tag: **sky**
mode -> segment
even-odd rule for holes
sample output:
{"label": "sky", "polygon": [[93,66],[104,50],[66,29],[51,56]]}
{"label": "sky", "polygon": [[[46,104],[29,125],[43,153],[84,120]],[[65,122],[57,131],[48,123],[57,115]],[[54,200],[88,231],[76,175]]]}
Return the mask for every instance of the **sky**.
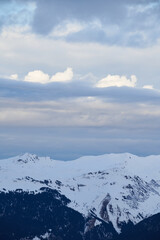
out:
{"label": "sky", "polygon": [[40,156],[50,156],[55,159],[70,160],[86,155],[98,155],[108,153],[118,153],[129,152],[136,155],[143,156],[154,154],[160,154],[160,42],[160,0],[154,0],[83,0],[79,1],[71,0],[0,0],[0,159],[9,157],[27,152],[36,154]]}

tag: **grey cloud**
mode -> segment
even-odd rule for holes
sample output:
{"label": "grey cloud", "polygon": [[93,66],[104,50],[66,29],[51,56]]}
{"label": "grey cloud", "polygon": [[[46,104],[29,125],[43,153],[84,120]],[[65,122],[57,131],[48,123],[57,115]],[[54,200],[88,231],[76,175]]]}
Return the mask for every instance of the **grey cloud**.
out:
{"label": "grey cloud", "polygon": [[120,41],[120,39],[117,39],[117,34],[114,36],[107,36],[107,34],[101,29],[93,27],[88,26],[83,30],[80,31],[76,33],[69,34],[68,36],[62,38],[65,39],[69,42],[100,42],[101,44],[105,44],[107,43],[112,45],[121,44]]}
{"label": "grey cloud", "polygon": [[[77,20],[83,23],[89,23],[88,28],[86,28],[79,33],[75,33],[67,37],[67,40],[72,41],[95,41],[110,44],[136,46],[143,47],[155,43],[158,38],[160,34],[159,19],[159,11],[160,5],[158,0],[148,1],[138,0],[134,1],[124,0],[118,0],[114,1],[104,0],[96,1],[98,0],[78,1],[71,0],[65,1],[52,0],[44,1],[46,0],[37,1],[37,9],[36,9],[32,26],[34,31],[41,34],[48,34],[52,30],[59,24],[63,24],[66,20],[70,21]],[[110,38],[105,31],[105,27],[115,25],[119,28],[119,32]],[[102,28],[92,29],[91,25],[90,23],[96,19],[99,19],[102,24]]]}
{"label": "grey cloud", "polygon": [[[86,26],[84,29],[79,32],[69,34],[65,37],[63,37],[66,41],[91,42],[98,42],[103,44],[127,46],[132,46],[145,47],[154,44],[160,36],[160,20],[159,16],[160,8],[160,4],[158,0],[138,0],[134,1],[126,0],[117,0],[113,1],[107,0],[90,0],[86,1],[84,0],[78,1],[70,0],[66,1],[62,0],[34,0],[36,1],[28,0],[27,1],[21,0],[9,0],[5,1],[0,1],[0,6],[2,10],[0,12],[0,29],[4,26],[17,25],[17,24],[21,25],[30,24],[33,31],[40,34],[47,35],[58,25],[65,25],[66,21],[79,21]],[[108,34],[108,28],[112,30],[115,25],[119,30],[112,35]],[[37,5],[36,9],[30,9],[28,3],[33,3],[34,1]],[[99,20],[102,26],[96,28],[92,22]]]}
{"label": "grey cloud", "polygon": [[[90,87],[79,83],[61,84],[49,84],[47,85],[33,84],[8,80],[3,82],[3,88],[0,84],[0,109],[1,113],[0,120],[0,125],[7,126],[55,126],[60,127],[67,126],[87,126],[85,127],[94,126],[107,126],[113,128],[141,129],[142,128],[159,128],[159,119],[160,113],[159,109],[160,99],[160,92],[152,90],[144,89],[121,87],[122,88],[114,87],[104,88],[102,89]],[[4,88],[5,84],[7,84],[8,88]]]}
{"label": "grey cloud", "polygon": [[[96,0],[92,0],[84,1],[86,0],[79,1],[69,0],[67,1],[49,0],[46,2],[45,0],[37,1],[37,7],[36,11],[33,25],[38,32],[42,33],[46,33],[50,31],[54,26],[64,20],[69,19],[78,19],[86,21],[97,18],[99,18],[105,22],[116,23],[122,22],[124,20],[127,13],[126,5],[131,1],[120,0],[120,1],[116,0],[116,1],[102,0],[98,1]],[[137,3],[144,3],[144,1],[141,0],[132,2],[133,6]],[[41,21],[44,20],[44,22]]]}
{"label": "grey cloud", "polygon": [[79,80],[75,80],[70,83],[52,83],[44,85],[36,83],[32,83],[20,81],[10,80],[4,79],[0,79],[0,97],[8,98],[12,98],[19,99],[23,101],[41,101],[45,100],[46,101],[60,99],[70,98],[89,97],[96,97],[103,98],[109,102],[119,102],[123,103],[127,102],[134,103],[138,102],[143,103],[160,104],[160,91],[139,88],[119,87],[121,88],[116,87],[100,88],[93,87],[85,81]]}

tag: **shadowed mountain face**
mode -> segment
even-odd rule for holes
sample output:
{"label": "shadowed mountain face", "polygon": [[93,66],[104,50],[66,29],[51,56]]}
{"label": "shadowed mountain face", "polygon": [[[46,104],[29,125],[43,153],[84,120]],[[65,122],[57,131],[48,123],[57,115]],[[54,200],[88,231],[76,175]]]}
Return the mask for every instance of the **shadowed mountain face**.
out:
{"label": "shadowed mountain face", "polygon": [[147,218],[134,226],[130,221],[129,223],[124,225],[122,229],[122,234],[117,238],[120,240],[158,240],[160,239],[160,214],[156,214],[151,217]]}

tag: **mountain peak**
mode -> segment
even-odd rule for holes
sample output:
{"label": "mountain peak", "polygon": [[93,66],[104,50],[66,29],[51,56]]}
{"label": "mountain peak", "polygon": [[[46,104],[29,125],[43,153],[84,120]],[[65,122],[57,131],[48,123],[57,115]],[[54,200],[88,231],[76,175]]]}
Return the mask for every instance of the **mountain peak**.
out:
{"label": "mountain peak", "polygon": [[39,159],[39,157],[37,155],[29,153],[25,153],[20,155],[17,157],[17,162],[23,163],[34,162],[38,161]]}

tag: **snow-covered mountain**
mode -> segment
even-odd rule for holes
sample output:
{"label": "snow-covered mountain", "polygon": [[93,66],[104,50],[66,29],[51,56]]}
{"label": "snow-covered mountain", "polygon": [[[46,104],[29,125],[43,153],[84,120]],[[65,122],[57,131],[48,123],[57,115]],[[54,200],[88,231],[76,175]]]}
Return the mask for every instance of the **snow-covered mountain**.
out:
{"label": "snow-covered mountain", "polygon": [[160,213],[160,156],[139,157],[128,153],[122,154],[108,154],[100,156],[92,156],[82,157],[76,160],[68,162],[53,160],[48,157],[39,157],[29,153],[0,161],[0,191],[3,192],[13,191],[19,189],[26,191],[38,193],[42,187],[46,187],[56,190],[61,194],[62,194],[72,201],[67,205],[87,217],[93,220],[86,223],[85,231],[103,221],[112,223],[117,232],[120,232],[122,223],[130,221],[135,224],[157,213]]}

